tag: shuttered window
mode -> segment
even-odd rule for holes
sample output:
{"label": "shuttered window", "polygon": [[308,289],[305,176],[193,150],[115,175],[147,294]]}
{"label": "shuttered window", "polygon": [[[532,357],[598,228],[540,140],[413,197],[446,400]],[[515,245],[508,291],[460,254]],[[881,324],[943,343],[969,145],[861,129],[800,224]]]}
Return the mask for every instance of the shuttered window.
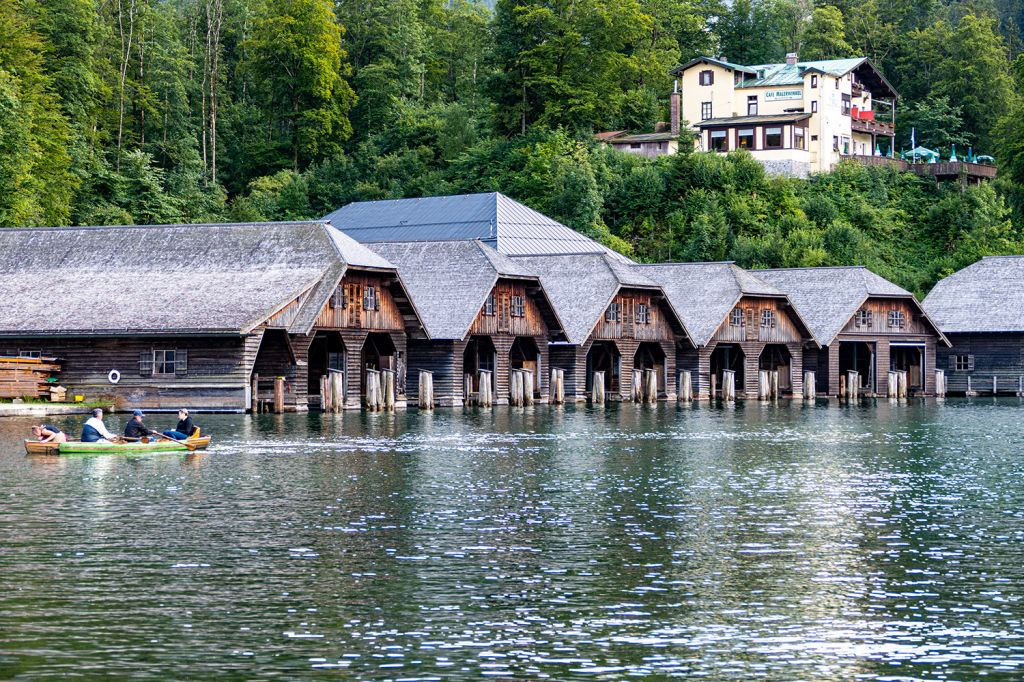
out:
{"label": "shuttered window", "polygon": [[856,313],[855,322],[856,327],[869,328],[872,326],[872,315],[870,310],[861,309]]}
{"label": "shuttered window", "polygon": [[905,325],[905,317],[903,312],[899,310],[891,310],[888,314],[888,327],[895,329],[902,329]]}
{"label": "shuttered window", "polygon": [[710,86],[714,84],[714,72],[711,70],[704,70],[699,73],[699,81],[700,85],[705,86]]}
{"label": "shuttered window", "polygon": [[620,304],[616,303],[611,303],[606,310],[605,317],[605,322],[619,322],[621,314],[620,308]]}
{"label": "shuttered window", "polygon": [[775,327],[775,320],[774,311],[770,309],[763,309],[761,317],[761,328],[771,328]]}
{"label": "shuttered window", "polygon": [[161,349],[153,351],[153,374],[158,375],[174,375],[176,372],[176,350],[169,350]]}
{"label": "shuttered window", "polygon": [[635,318],[636,324],[641,325],[648,325],[650,321],[649,307],[645,304],[637,304]]}
{"label": "shuttered window", "polygon": [[343,309],[348,308],[348,294],[345,287],[339,285],[335,290],[330,300],[330,308]]}
{"label": "shuttered window", "polygon": [[523,296],[515,295],[511,297],[511,316],[520,318],[525,316],[525,300]]}
{"label": "shuttered window", "polygon": [[974,355],[952,355],[950,358],[950,369],[956,371],[974,371]]}
{"label": "shuttered window", "polygon": [[139,374],[143,377],[148,377],[153,375],[154,371],[154,353],[150,350],[140,352],[139,367]]}
{"label": "shuttered window", "polygon": [[187,349],[178,349],[175,351],[174,362],[174,372],[175,376],[186,376],[188,372],[188,353]]}
{"label": "shuttered window", "polygon": [[492,293],[487,296],[484,304],[483,313],[486,316],[494,316],[496,313],[496,306],[495,295]]}
{"label": "shuttered window", "polygon": [[743,309],[737,307],[732,310],[730,314],[730,325],[736,327],[742,327],[744,319]]}
{"label": "shuttered window", "polygon": [[379,310],[379,301],[375,287],[371,286],[367,286],[363,296],[363,310]]}

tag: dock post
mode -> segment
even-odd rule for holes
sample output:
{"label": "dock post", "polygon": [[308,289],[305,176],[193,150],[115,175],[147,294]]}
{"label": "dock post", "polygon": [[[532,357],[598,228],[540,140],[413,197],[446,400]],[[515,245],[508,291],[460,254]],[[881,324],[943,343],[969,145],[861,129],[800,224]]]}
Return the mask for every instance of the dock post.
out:
{"label": "dock post", "polygon": [[710,378],[710,391],[709,398],[713,403],[717,398],[717,375],[711,373]]}
{"label": "dock post", "polygon": [[259,389],[259,373],[253,373],[251,377],[251,391],[250,400],[251,402],[250,409],[253,414],[260,412]]}
{"label": "dock post", "polygon": [[977,394],[972,390],[972,380],[970,374],[967,377],[967,382],[966,397],[973,397]]}
{"label": "dock post", "polygon": [[758,400],[763,401],[769,400],[770,386],[769,372],[766,370],[760,370],[758,373]]}
{"label": "dock post", "polygon": [[594,405],[604,404],[605,398],[604,371],[599,372],[594,372],[592,379],[592,391],[591,400]]}
{"label": "dock post", "polygon": [[995,375],[993,375],[993,382],[992,396],[996,396],[998,392],[998,377]]}
{"label": "dock post", "polygon": [[1024,376],[1019,376],[1018,381],[1018,389],[1017,396],[1019,397],[1024,396]]}
{"label": "dock post", "polygon": [[328,374],[325,374],[320,376],[320,407],[322,413],[327,413],[331,411],[330,397],[330,386]]}
{"label": "dock post", "polygon": [[377,411],[382,407],[381,384],[380,372],[376,370],[366,370],[366,393],[364,400],[366,409],[370,411]]}
{"label": "dock post", "polygon": [[846,379],[847,401],[854,402],[859,400],[859,373],[852,370],[848,370]]}
{"label": "dock post", "polygon": [[723,393],[723,400],[730,402],[734,402],[736,398],[735,371],[731,370],[723,370],[723,385],[722,389]]}
{"label": "dock post", "polygon": [[[473,378],[471,374],[464,374],[464,405],[468,406],[472,404],[472,392]],[[476,400],[479,401],[479,394]]]}
{"label": "dock post", "polygon": [[274,413],[279,414],[284,413],[284,387],[285,377],[275,377],[273,404]]}
{"label": "dock post", "polygon": [[510,374],[509,403],[512,406],[521,406],[523,403],[523,387],[521,371],[517,369],[513,369]]}
{"label": "dock post", "polygon": [[936,397],[941,398],[945,397],[946,393],[945,376],[944,370],[938,369],[935,372],[935,393]]}
{"label": "dock post", "polygon": [[382,374],[383,378],[383,406],[385,410],[393,411],[396,407],[396,395],[395,372],[391,370],[383,370]]}
{"label": "dock post", "polygon": [[770,391],[772,400],[776,401],[780,398],[779,377],[779,373],[777,369],[770,372]]}
{"label": "dock post", "polygon": [[490,408],[493,404],[493,394],[492,373],[489,371],[480,370],[480,387],[478,403],[480,406]]}
{"label": "dock post", "polygon": [[839,397],[840,401],[845,400],[847,396],[847,378],[844,374],[839,377]]}
{"label": "dock post", "polygon": [[555,368],[554,371],[556,375],[554,384],[553,397],[555,404],[565,404],[565,395],[564,382],[565,370],[561,368]]}
{"label": "dock post", "polygon": [[908,374],[906,371],[898,371],[898,399],[906,399],[909,397]]}
{"label": "dock post", "polygon": [[344,409],[346,397],[345,392],[345,376],[344,372],[331,370],[326,376],[330,406],[330,411],[334,413],[341,413]]}
{"label": "dock post", "polygon": [[803,396],[804,400],[812,401],[816,399],[816,373],[813,371],[805,371],[803,381]]}
{"label": "dock post", "polygon": [[418,384],[418,409],[431,410],[434,408],[432,372],[424,370],[420,370]]}
{"label": "dock post", "polygon": [[887,396],[893,400],[898,398],[898,373],[894,371],[888,372]]}
{"label": "dock post", "polygon": [[631,375],[631,400],[634,402],[642,402],[642,370],[633,369]]}
{"label": "dock post", "polygon": [[679,392],[678,397],[680,401],[689,403],[693,401],[692,375],[689,370],[680,371],[679,384]]}
{"label": "dock post", "polygon": [[534,375],[532,371],[526,370],[522,370],[523,380],[523,391],[524,405],[529,406],[533,405],[535,400],[534,391]]}
{"label": "dock post", "polygon": [[657,370],[653,369],[645,369],[643,372],[644,385],[643,386],[644,401],[650,403],[656,403],[658,399],[658,389]]}

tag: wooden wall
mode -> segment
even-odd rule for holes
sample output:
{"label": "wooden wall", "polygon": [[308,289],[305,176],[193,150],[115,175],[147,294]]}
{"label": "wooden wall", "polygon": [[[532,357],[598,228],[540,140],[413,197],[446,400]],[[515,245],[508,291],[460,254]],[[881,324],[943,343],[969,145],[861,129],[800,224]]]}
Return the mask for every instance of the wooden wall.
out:
{"label": "wooden wall", "polygon": [[[726,316],[713,337],[714,342],[752,342],[786,344],[803,342],[803,338],[791,310],[784,299],[743,297],[736,307],[744,311],[742,324],[738,326],[731,324],[731,311]],[[761,324],[763,310],[769,310],[773,312],[774,326],[765,328]]]}
{"label": "wooden wall", "polygon": [[[908,300],[876,298],[869,298],[860,309],[870,313],[871,322],[870,326],[857,326],[857,314],[850,318],[840,333],[844,335],[860,335],[873,337],[886,336],[935,336],[934,332],[923,318],[917,306]],[[898,310],[904,315],[905,325],[902,329],[889,327],[887,323],[889,311]]]}
{"label": "wooden wall", "polygon": [[[636,339],[646,341],[675,341],[675,334],[667,318],[668,312],[665,303],[657,296],[648,291],[623,289],[613,299],[612,304],[618,304],[620,313],[619,322],[608,321],[603,312],[591,335],[591,340]],[[649,324],[636,324],[635,311],[638,305],[647,305],[649,312]]]}
{"label": "wooden wall", "polygon": [[665,367],[663,376],[659,378],[659,399],[674,400],[676,396],[677,356],[677,344],[673,334],[672,338],[654,341],[632,338],[600,339],[593,336],[580,346],[561,345],[551,346],[551,366],[565,370],[564,388],[567,401],[583,401],[589,398],[587,391],[587,356],[596,341],[606,341],[614,344],[620,355],[620,379],[619,394],[605,396],[608,401],[631,401],[632,377],[636,355],[641,343],[655,343],[660,346],[665,356]]}
{"label": "wooden wall", "polygon": [[[482,308],[470,328],[468,335],[481,335],[490,336],[501,334],[530,337],[539,336],[547,337],[548,331],[535,295],[530,295],[527,291],[527,281],[500,279],[492,290],[495,300],[495,313],[487,316]],[[512,296],[523,296],[524,304],[524,317],[512,317],[511,312],[511,300]]]}
{"label": "wooden wall", "polygon": [[[393,274],[361,271],[348,271],[339,285],[339,290],[347,292],[347,306],[332,307],[331,302],[324,306],[315,324],[315,329],[358,329],[378,331],[404,331],[405,325],[402,315],[390,290],[390,283],[395,278]],[[375,310],[363,310],[363,295],[369,286],[375,287],[379,307]],[[340,295],[337,300],[342,301]]]}
{"label": "wooden wall", "polygon": [[[996,385],[1000,393],[1013,393],[1019,390],[1019,377],[1024,376],[1024,333],[955,333],[946,335],[954,346],[947,348],[940,343],[937,352],[937,368],[945,370],[948,392],[952,394],[964,394],[967,390],[968,377],[971,377],[971,389],[980,394],[991,393],[993,385],[992,377],[998,377]],[[968,355],[973,362],[973,370],[956,370],[951,359],[958,355]]]}

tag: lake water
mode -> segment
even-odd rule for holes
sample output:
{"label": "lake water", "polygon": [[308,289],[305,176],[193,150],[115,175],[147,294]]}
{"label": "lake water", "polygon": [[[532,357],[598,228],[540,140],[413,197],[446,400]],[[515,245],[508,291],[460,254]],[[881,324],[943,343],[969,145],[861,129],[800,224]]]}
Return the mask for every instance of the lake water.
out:
{"label": "lake water", "polygon": [[[0,677],[49,678],[64,674],[200,679],[209,676],[406,680],[696,678],[715,680],[1024,680],[1024,405],[1019,400],[891,403],[880,401],[858,407],[782,405],[538,408],[426,413],[258,416],[201,415],[196,421],[217,438],[208,453],[29,459],[21,445],[29,420],[0,419]],[[170,416],[151,415],[153,425],[170,426]],[[69,427],[81,419],[51,419]]]}

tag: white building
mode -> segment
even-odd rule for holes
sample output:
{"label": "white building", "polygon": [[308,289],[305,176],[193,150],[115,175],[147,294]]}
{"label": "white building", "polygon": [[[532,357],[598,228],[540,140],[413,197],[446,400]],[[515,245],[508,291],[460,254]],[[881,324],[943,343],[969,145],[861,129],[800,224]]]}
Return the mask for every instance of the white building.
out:
{"label": "white building", "polygon": [[785,63],[745,66],[710,57],[697,58],[675,69],[676,85],[671,102],[673,130],[679,130],[681,117],[697,134],[697,145],[700,150],[724,153],[745,148],[772,173],[804,177],[810,172],[830,171],[841,158],[888,155],[895,134],[894,119],[897,94],[879,70],[866,58],[798,62],[796,54],[789,54]]}

